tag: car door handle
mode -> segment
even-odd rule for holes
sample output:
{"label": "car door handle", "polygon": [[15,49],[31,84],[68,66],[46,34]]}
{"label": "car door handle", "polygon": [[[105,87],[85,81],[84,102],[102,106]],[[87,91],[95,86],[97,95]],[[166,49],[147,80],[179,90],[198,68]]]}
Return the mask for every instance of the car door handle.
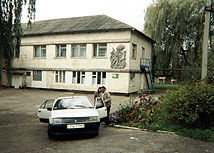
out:
{"label": "car door handle", "polygon": [[42,111],[37,111],[40,113]]}

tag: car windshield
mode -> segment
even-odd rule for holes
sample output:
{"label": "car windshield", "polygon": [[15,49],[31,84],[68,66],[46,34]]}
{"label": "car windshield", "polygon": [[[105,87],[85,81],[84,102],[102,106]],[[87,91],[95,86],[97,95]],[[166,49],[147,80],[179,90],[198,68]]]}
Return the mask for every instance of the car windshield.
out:
{"label": "car windshield", "polygon": [[90,101],[89,100],[89,99],[84,98],[86,99],[81,98],[83,99],[78,98],[78,99],[69,98],[65,98],[63,99],[58,99],[55,104],[54,106],[54,110],[61,109],[80,109],[89,108],[93,108],[93,107]]}

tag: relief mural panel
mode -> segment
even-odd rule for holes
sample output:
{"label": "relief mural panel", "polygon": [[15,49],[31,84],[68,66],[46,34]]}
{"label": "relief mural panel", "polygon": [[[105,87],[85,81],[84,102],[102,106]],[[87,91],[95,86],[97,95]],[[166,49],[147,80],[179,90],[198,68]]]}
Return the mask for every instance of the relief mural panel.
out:
{"label": "relief mural panel", "polygon": [[114,69],[124,69],[126,66],[126,53],[125,46],[123,45],[119,45],[116,49],[116,51],[113,47],[112,49],[111,56],[110,55],[111,68]]}

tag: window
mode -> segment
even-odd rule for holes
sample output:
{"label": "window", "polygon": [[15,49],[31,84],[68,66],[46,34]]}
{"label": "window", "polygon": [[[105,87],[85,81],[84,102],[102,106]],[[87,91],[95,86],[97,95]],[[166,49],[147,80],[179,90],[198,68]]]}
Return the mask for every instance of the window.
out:
{"label": "window", "polygon": [[85,72],[83,71],[73,71],[72,82],[74,84],[85,84]]}
{"label": "window", "polygon": [[45,58],[46,56],[46,46],[44,45],[42,46],[35,46],[34,49],[34,57],[40,57]]}
{"label": "window", "polygon": [[65,83],[65,71],[55,71],[55,82],[58,83]]}
{"label": "window", "polygon": [[136,44],[132,44],[132,49],[131,58],[136,59],[137,47],[137,45]]}
{"label": "window", "polygon": [[42,81],[42,71],[40,70],[37,70],[33,71],[33,81]]}
{"label": "window", "polygon": [[57,48],[56,51],[56,57],[66,57],[66,44],[62,44],[64,45],[57,45],[56,48]]}
{"label": "window", "polygon": [[103,44],[94,44],[93,47],[93,56],[96,57],[106,57],[107,55],[107,44],[105,43],[101,43]]}
{"label": "window", "polygon": [[142,47],[142,58],[145,58],[145,49],[146,48]]}
{"label": "window", "polygon": [[130,86],[135,86],[135,73],[131,72],[130,75]]}
{"label": "window", "polygon": [[73,44],[72,47],[72,57],[86,57],[86,44]]}
{"label": "window", "polygon": [[47,99],[40,107],[40,108],[47,109],[48,107],[52,107],[55,100],[53,99]]}
{"label": "window", "polygon": [[92,72],[92,84],[96,84],[96,80],[97,76],[96,72]]}
{"label": "window", "polygon": [[74,85],[76,82],[77,78],[76,71],[73,71],[72,82]]}
{"label": "window", "polygon": [[105,85],[106,83],[106,72],[92,72],[92,84],[97,84],[102,85],[100,84]]}

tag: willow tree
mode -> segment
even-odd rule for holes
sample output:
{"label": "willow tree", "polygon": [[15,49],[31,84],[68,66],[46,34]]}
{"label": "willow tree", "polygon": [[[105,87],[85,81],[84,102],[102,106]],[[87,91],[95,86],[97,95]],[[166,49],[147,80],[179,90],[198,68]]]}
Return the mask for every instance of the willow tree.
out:
{"label": "willow tree", "polygon": [[[146,34],[156,41],[156,44],[154,48],[155,52],[155,61],[154,68],[157,70],[173,70],[170,72],[177,72],[175,70],[195,70],[200,69],[201,62],[202,42],[203,35],[205,7],[206,1],[204,0],[155,0],[153,4],[148,7],[145,17],[144,33]],[[175,77],[180,79],[183,72],[183,76],[186,76],[186,71],[180,71]],[[200,76],[200,74],[196,73],[197,74]]]}
{"label": "willow tree", "polygon": [[34,19],[35,15],[35,6],[36,0],[0,0],[0,86],[2,83],[2,72],[4,68],[7,75],[8,85],[9,86],[11,86],[12,74],[11,75],[12,69],[12,61],[14,57],[20,58],[19,57],[19,51],[21,40],[22,31],[21,26],[21,19],[23,7],[27,5],[28,7],[28,15],[29,23]]}
{"label": "willow tree", "polygon": [[213,61],[214,57],[214,47],[213,49],[214,45],[214,34],[213,36],[214,32],[214,13],[211,13],[211,18],[210,27],[210,31],[209,35],[210,35],[209,43],[208,62],[208,76],[210,80],[211,78],[212,82],[213,84],[214,82],[214,59]]}

